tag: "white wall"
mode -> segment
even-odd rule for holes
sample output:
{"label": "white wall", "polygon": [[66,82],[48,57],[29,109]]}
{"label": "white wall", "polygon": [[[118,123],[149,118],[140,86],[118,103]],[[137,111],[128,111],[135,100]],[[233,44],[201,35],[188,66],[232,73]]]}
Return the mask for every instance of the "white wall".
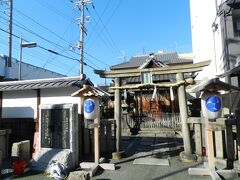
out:
{"label": "white wall", "polygon": [[212,23],[213,23],[216,16],[215,5],[215,0],[204,0],[198,1],[194,0],[190,0],[191,25],[192,37],[192,42],[194,59],[194,63],[200,62],[202,61],[211,59],[213,56],[213,48],[214,50],[213,44],[213,40]]}
{"label": "white wall", "polygon": [[80,89],[76,87],[68,87],[66,88],[61,88],[43,89],[41,91],[41,104],[56,104],[71,103],[75,103],[79,104],[78,107],[78,112],[81,113],[80,98],[78,97],[71,97],[71,93],[72,94],[78,90]]}
{"label": "white wall", "polygon": [[35,90],[30,90],[26,91],[15,91],[3,92],[3,96],[2,107],[3,107],[2,112],[2,117],[5,118],[36,118],[37,114],[36,108],[37,106],[37,101],[36,97],[37,95],[37,91]]}
{"label": "white wall", "polygon": [[[215,0],[200,0],[202,1],[194,0],[190,0],[191,21],[192,41],[193,57],[194,63],[200,62],[208,60],[212,60],[209,66],[205,68],[202,72],[200,72],[196,79],[209,79],[214,77],[219,74],[223,73],[223,59],[222,54],[223,50],[222,43],[222,35],[220,19],[217,15],[216,8]],[[213,31],[212,26],[214,22],[218,25],[218,29],[214,32]],[[219,0],[218,4],[222,2]]]}
{"label": "white wall", "polygon": [[[37,116],[37,91],[35,90],[26,90],[22,91],[13,91],[3,92],[3,102],[2,117],[5,118],[36,118]],[[59,104],[70,103],[74,103],[78,104],[78,112],[81,113],[80,98],[78,97],[70,97],[72,96],[70,95],[80,89],[76,87],[67,87],[65,88],[64,88],[41,89],[41,95],[40,104]]]}

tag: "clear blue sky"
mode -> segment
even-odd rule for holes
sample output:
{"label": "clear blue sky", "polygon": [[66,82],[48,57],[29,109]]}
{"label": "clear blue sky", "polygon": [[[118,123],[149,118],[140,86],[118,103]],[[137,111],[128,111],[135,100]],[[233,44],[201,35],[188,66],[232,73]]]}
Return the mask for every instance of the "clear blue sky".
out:
{"label": "clear blue sky", "polygon": [[[156,52],[160,50],[169,51],[176,51],[180,53],[191,52],[191,40],[190,19],[189,0],[96,0],[92,0],[95,8],[90,4],[87,6],[89,10],[85,10],[86,16],[90,16],[90,22],[86,22],[87,35],[85,38],[85,62],[96,69],[104,69],[116,64],[123,62],[123,60],[116,58],[122,55],[120,51],[124,50],[127,61],[131,56],[145,53]],[[70,47],[75,47],[79,39],[79,28],[76,20],[80,15],[80,11],[74,8],[70,0],[13,0],[13,34],[19,36],[22,34],[23,38],[31,41],[35,41],[41,46],[67,56],[74,58],[79,59],[79,50]],[[54,55],[37,47],[31,49],[23,48],[23,61],[25,62],[70,76],[75,76],[79,74],[79,62]],[[7,21],[7,6],[3,4],[0,7],[0,27],[5,30],[8,30]],[[7,34],[0,30],[0,54],[8,54],[7,41]],[[84,67],[85,74],[96,84],[103,84],[104,80],[95,75],[91,67]],[[13,57],[19,59],[19,39],[13,37]]]}

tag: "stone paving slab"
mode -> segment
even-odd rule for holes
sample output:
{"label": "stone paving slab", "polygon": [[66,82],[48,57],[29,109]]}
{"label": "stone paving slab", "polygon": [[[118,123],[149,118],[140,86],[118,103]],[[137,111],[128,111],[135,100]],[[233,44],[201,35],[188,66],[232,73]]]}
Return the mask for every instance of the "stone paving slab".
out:
{"label": "stone paving slab", "polygon": [[169,160],[167,159],[162,159],[150,157],[146,157],[148,158],[140,158],[136,159],[133,161],[133,165],[147,165],[162,166],[169,166]]}

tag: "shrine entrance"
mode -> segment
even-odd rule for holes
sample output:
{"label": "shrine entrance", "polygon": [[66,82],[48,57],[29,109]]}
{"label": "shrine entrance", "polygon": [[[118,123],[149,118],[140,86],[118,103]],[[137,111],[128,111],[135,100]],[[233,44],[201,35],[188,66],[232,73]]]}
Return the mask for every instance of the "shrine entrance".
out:
{"label": "shrine entrance", "polygon": [[[114,78],[114,87],[109,87],[114,90],[114,118],[116,121],[116,153],[120,154],[121,150],[122,116],[126,115],[127,116],[130,114],[123,108],[122,110],[122,97],[121,90],[131,90],[155,88],[159,89],[160,88],[176,88],[178,99],[178,103],[181,120],[181,127],[184,145],[184,152],[180,154],[184,158],[188,159],[192,159],[192,149],[190,139],[190,134],[189,127],[187,121],[188,116],[187,107],[187,102],[186,95],[185,86],[193,83],[193,78],[186,78],[185,74],[189,73],[189,75],[202,70],[205,66],[209,65],[210,61],[204,61],[204,62],[193,64],[180,65],[159,67],[151,67],[143,69],[142,68],[132,69],[123,69],[107,71],[99,70],[94,70],[94,72],[104,78]],[[164,76],[169,74],[173,74],[176,80],[170,81],[158,82],[154,81],[154,76],[156,79],[156,75]],[[141,79],[140,83],[130,84],[123,84],[122,79],[126,78],[128,77],[139,78]],[[125,110],[126,114],[123,114]]]}
{"label": "shrine entrance", "polygon": [[[177,97],[170,97],[169,89],[162,89],[157,91],[155,99],[152,97],[154,89],[150,88],[147,90],[137,91],[134,93],[129,94],[126,103],[128,106],[126,112],[123,112],[122,121],[122,131],[128,131],[129,129],[142,130],[160,129],[179,130],[181,129],[181,123],[179,113],[178,101]],[[175,92],[171,94],[174,96],[177,93]]]}

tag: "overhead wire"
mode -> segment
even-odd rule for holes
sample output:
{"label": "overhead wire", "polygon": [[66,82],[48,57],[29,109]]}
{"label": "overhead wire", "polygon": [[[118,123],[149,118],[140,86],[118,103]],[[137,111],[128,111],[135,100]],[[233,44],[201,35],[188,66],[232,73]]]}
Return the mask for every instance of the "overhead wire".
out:
{"label": "overhead wire", "polygon": [[[23,25],[19,22],[17,23],[19,24],[17,24],[13,22],[13,26],[14,25],[34,35],[42,39],[51,44],[55,46],[57,46],[61,48],[60,50],[66,49],[64,47],[49,40],[36,33],[29,29],[25,26]],[[52,50],[47,50],[53,54],[61,56],[69,59],[76,60],[80,62],[81,61],[71,55],[72,57],[67,56],[59,53],[56,53],[56,52]],[[104,65],[108,65],[107,64],[97,58],[89,53],[85,52],[84,53],[98,61],[104,64]],[[73,51],[70,52],[72,52],[79,55],[79,54]],[[8,20],[4,18],[3,18],[3,19]],[[18,22],[15,20],[14,20],[14,21]],[[68,52],[67,54],[69,54]],[[1,18],[3,17],[0,17]]]}
{"label": "overhead wire", "polygon": [[[52,50],[39,45],[36,46],[44,50],[57,55],[68,59],[74,60],[80,62],[80,60],[78,59],[67,56],[64,55]],[[91,67],[92,69],[96,69],[95,68],[85,62],[84,61],[84,65]],[[11,35],[16,38],[20,39],[21,37],[16,35],[12,33]],[[0,29],[0,30],[8,34],[9,34],[9,32],[1,28]],[[24,41],[29,42],[28,40],[24,39],[23,39]]]}
{"label": "overhead wire", "polygon": [[[24,25],[19,22],[17,22],[15,19],[14,21],[18,23],[16,25],[16,23],[12,23],[19,28],[20,28],[38,37],[51,44],[55,46],[57,46],[63,49],[64,49],[64,47],[51,41],[40,35],[31,30]],[[32,18],[26,15],[20,11],[15,8],[14,9],[15,11],[31,20],[35,23],[42,27],[43,28],[47,30],[53,34],[57,37],[69,44],[70,44],[70,42],[64,39],[49,29],[39,23]],[[69,55],[73,57],[71,57],[67,56],[60,53],[56,53],[56,51],[50,50],[43,47],[44,50],[48,50],[50,53],[64,57],[73,60],[77,60],[78,62],[78,59],[77,59],[71,55]],[[85,51],[84,52],[84,53],[97,61],[109,67],[109,65],[102,61],[98,58],[91,54]],[[79,53],[77,53],[74,51],[69,51],[75,54],[79,55]],[[88,61],[92,64],[97,67],[97,65],[93,63],[89,60]],[[0,18],[2,18],[7,21],[8,20],[2,17]]]}
{"label": "overhead wire", "polygon": [[[98,18],[98,20],[95,20],[94,16],[92,14],[88,8],[87,9],[87,10],[93,19],[96,24],[98,24],[99,21],[102,25],[103,27],[101,30],[99,27],[100,33],[100,35],[104,35],[105,37],[111,45],[116,53],[118,54],[120,51],[113,39],[105,24],[103,22],[101,17],[96,10],[95,6],[93,6],[93,8]],[[89,49],[93,43],[87,48]],[[104,33],[105,31],[106,33],[106,34]],[[95,42],[97,41],[92,41]]]}
{"label": "overhead wire", "polygon": [[63,13],[57,9],[49,3],[46,1],[42,0],[38,0],[36,1],[47,9],[64,18],[65,19],[69,19],[67,20],[72,19],[70,17],[66,16],[67,15]]}
{"label": "overhead wire", "polygon": [[[15,11],[25,17],[29,19],[36,24],[49,32],[54,35],[61,40],[62,40],[67,43],[70,44],[71,44],[71,43],[63,38],[64,34],[68,31],[66,30],[71,26],[67,26],[69,27],[67,28],[62,36],[60,36],[48,28],[39,23],[35,20],[27,15],[18,10],[19,9],[14,8]],[[48,59],[43,65],[42,67],[44,68],[46,65],[47,64],[51,61],[53,61],[57,56],[54,57],[50,59],[49,57]],[[62,49],[62,53],[67,50],[67,48],[63,48],[65,49]],[[57,44],[58,45],[60,43],[56,43],[55,45],[55,49]],[[73,20],[69,23],[71,24],[74,20]]]}
{"label": "overhead wire", "polygon": [[[36,59],[38,60],[34,62],[36,63],[35,64],[38,64],[41,59],[40,53],[39,52],[37,56],[34,56],[36,55],[29,52],[24,55],[30,58],[31,56],[31,62],[34,61]],[[17,52],[18,50],[19,52],[19,44],[17,42],[13,41],[13,50]],[[58,62],[57,64],[51,63],[53,65],[61,70],[65,67],[65,69],[67,65],[66,64],[61,66]],[[0,43],[2,43],[2,48],[4,45],[7,49],[8,46],[6,44],[7,44],[7,40],[5,44],[4,42],[5,39],[1,37],[0,36],[1,41]],[[34,65],[35,66],[40,66],[38,65]],[[44,59],[43,56],[42,58]],[[31,63],[32,65],[34,64]],[[27,59],[26,57],[25,59]]]}
{"label": "overhead wire", "polygon": [[[37,58],[36,57],[36,56],[30,60],[33,61],[31,60],[38,59],[39,61],[40,54],[40,52],[37,57]],[[55,66],[57,65],[58,67],[59,64],[58,62],[58,64],[50,63]],[[7,23],[4,23],[4,21],[2,21],[1,24],[5,24],[7,27]],[[3,43],[2,43],[2,47],[5,46],[6,43],[7,45],[7,41],[5,44]],[[19,51],[19,49],[18,48],[14,48],[15,51]],[[30,56],[30,53],[28,52],[27,51],[26,55],[27,57],[29,53]],[[8,21],[8,19],[2,18],[3,20]],[[61,66],[63,67],[59,66],[59,68],[62,68],[67,66]],[[2,42],[6,39],[2,38],[2,41],[0,42]],[[19,45],[17,42],[16,45],[17,43],[16,47],[20,46]],[[13,40],[13,45],[15,43]],[[5,15],[7,15],[6,12]],[[34,21],[33,18],[32,21]],[[35,23],[37,23],[36,20]],[[33,57],[32,54],[31,56]],[[40,25],[39,23],[38,25]],[[45,59],[44,57],[43,59]],[[2,27],[3,29],[3,26]],[[62,65],[62,62],[61,63]]]}
{"label": "overhead wire", "polygon": [[[43,26],[43,25],[39,23],[35,20],[27,15],[18,10],[19,9],[13,8],[13,10],[14,10],[23,16],[29,19],[35,23],[36,24],[48,31],[52,34],[56,36],[58,38],[62,40],[67,43],[71,43],[70,42],[66,40],[61,36],[57,34],[56,33],[45,26]],[[74,20],[71,21],[71,22],[72,23]]]}
{"label": "overhead wire", "polygon": [[[88,52],[84,51],[84,55],[85,54],[96,60],[101,63],[108,67],[110,67],[110,65],[101,60]],[[74,1],[70,0],[69,1],[70,3],[74,3]],[[80,7],[79,10],[81,11]],[[104,39],[103,40],[104,42]],[[106,44],[107,44],[107,43],[106,42]],[[111,49],[111,48],[110,47],[110,49]],[[79,55],[80,55],[80,54],[79,53]]]}
{"label": "overhead wire", "polygon": [[[87,42],[88,41],[91,39],[93,33],[96,28],[96,27],[98,24],[100,20],[100,19],[99,17],[93,28],[91,32],[88,36]],[[108,0],[108,1],[105,7],[104,8],[102,14],[101,12],[101,17],[104,15],[107,9],[110,4],[111,0]]]}

